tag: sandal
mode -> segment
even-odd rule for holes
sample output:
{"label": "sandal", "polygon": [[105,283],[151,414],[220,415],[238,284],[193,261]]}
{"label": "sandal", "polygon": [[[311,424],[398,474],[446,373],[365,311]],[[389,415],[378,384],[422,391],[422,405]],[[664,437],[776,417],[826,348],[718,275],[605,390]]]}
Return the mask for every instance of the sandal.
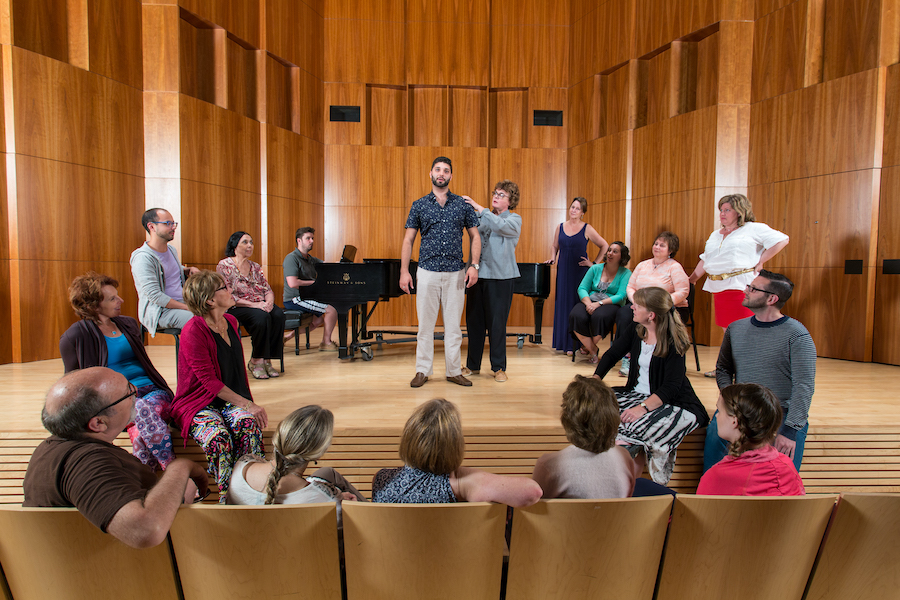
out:
{"label": "sandal", "polygon": [[713,370],[704,373],[704,377],[709,378],[716,378],[716,372],[717,371]]}
{"label": "sandal", "polygon": [[252,360],[248,362],[248,369],[251,375],[256,379],[268,379],[269,375],[267,374],[264,362],[257,363],[253,363]]}
{"label": "sandal", "polygon": [[599,363],[599,358],[597,354],[593,354],[588,358],[587,362],[593,365],[595,365]]}
{"label": "sandal", "polygon": [[275,378],[280,376],[279,370],[275,369],[271,363],[271,360],[267,359],[264,362],[265,371],[270,378]]}

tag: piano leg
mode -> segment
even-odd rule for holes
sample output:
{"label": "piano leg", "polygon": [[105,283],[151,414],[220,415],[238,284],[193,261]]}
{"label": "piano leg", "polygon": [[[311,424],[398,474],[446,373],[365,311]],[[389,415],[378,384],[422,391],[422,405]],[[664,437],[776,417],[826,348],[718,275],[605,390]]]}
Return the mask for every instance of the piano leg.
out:
{"label": "piano leg", "polygon": [[338,358],[344,360],[352,358],[353,354],[351,349],[348,344],[348,316],[346,312],[338,311],[337,327],[339,336],[339,351]]}
{"label": "piano leg", "polygon": [[537,344],[542,344],[542,320],[544,300],[543,298],[532,298],[533,302],[534,312],[535,332],[531,342]]}

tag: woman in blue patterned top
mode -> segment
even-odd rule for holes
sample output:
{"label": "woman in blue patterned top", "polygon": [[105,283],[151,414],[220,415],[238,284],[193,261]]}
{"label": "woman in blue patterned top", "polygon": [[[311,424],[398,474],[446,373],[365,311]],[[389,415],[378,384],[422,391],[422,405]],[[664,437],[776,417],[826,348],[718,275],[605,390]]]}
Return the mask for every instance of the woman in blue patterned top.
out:
{"label": "woman in blue patterned top", "polygon": [[404,427],[400,444],[400,458],[405,463],[403,467],[380,470],[373,479],[372,496],[374,502],[391,503],[446,503],[462,501],[499,502],[515,507],[531,506],[543,496],[540,486],[530,478],[495,475],[479,469],[461,466],[465,452],[465,444],[459,411],[455,405],[444,399],[432,399],[416,408]]}

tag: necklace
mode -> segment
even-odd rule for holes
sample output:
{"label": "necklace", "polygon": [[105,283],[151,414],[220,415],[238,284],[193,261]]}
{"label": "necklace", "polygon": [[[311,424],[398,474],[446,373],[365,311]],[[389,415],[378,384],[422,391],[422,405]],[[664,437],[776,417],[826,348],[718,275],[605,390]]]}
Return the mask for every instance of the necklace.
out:
{"label": "necklace", "polygon": [[227,321],[224,324],[220,325],[216,323],[211,323],[209,319],[204,319],[208,326],[222,337],[225,339],[227,339],[226,335],[228,326]]}
{"label": "necklace", "polygon": [[[117,329],[115,325],[111,320],[107,323],[100,323],[100,327],[105,336],[110,337],[115,337],[119,335],[119,331]],[[104,329],[111,330],[108,334]]]}

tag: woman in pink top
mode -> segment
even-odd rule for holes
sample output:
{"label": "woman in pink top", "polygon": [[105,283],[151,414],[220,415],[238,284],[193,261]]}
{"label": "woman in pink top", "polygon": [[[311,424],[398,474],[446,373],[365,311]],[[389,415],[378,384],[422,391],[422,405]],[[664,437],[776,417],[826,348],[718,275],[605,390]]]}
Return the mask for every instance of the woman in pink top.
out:
{"label": "woman in pink top", "polygon": [[729,450],[730,454],[708,470],[701,479],[697,491],[697,495],[787,496],[806,495],[803,483],[791,459],[776,450],[772,445],[782,421],[782,411],[779,401],[769,389],[757,384],[737,384],[723,388],[717,402],[718,412],[716,416],[719,436],[730,443]]}
{"label": "woman in pink top", "polygon": [[[626,289],[627,304],[619,310],[616,317],[616,338],[629,333],[634,326],[632,306],[635,292],[640,289],[650,287],[658,287],[670,292],[673,304],[680,309],[686,309],[690,286],[688,278],[681,264],[674,259],[680,246],[679,237],[670,231],[662,231],[655,240],[652,249],[652,258],[641,262],[633,270]],[[627,377],[629,372],[629,357],[625,357],[619,372],[620,376]],[[681,314],[683,322],[686,315]]]}

